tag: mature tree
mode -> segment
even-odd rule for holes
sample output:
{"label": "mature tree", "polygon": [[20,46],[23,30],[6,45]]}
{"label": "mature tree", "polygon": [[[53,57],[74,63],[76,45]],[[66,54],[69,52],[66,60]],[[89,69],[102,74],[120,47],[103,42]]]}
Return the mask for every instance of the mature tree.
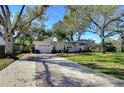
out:
{"label": "mature tree", "polygon": [[[113,28],[113,24],[114,25],[116,21],[121,21],[120,18],[121,16],[115,13],[118,13],[116,12],[118,8],[118,6],[81,6],[77,7],[76,5],[76,8],[73,6],[72,8],[74,7],[74,9],[82,9],[82,14],[83,12],[86,16],[86,21],[88,17],[88,19],[92,22],[91,23],[90,27],[91,26],[90,28],[92,29],[88,29],[89,31],[98,35],[101,39],[100,48],[102,53],[105,53],[105,48],[104,43],[106,38],[113,35],[113,32],[115,28]],[[86,11],[83,11],[84,10]]]}
{"label": "mature tree", "polygon": [[74,41],[74,37],[76,33],[75,26],[76,25],[73,18],[73,15],[71,13],[66,15],[65,14],[63,22],[64,28],[65,28],[67,33],[68,33],[68,37],[69,41]]}
{"label": "mature tree", "polygon": [[47,38],[47,34],[45,30],[46,29],[44,29],[41,27],[33,26],[35,27],[29,27],[31,28],[27,29],[28,30],[24,32],[15,40],[15,44],[16,43],[27,45],[32,44],[33,41],[41,41]]}
{"label": "mature tree", "polygon": [[55,23],[52,29],[53,31],[53,36],[57,38],[58,41],[67,40],[67,34],[64,28],[63,23],[64,22],[60,21],[56,23]]}
{"label": "mature tree", "polygon": [[81,11],[79,7],[78,10],[76,6],[74,6],[75,8],[72,8],[73,6],[71,7],[72,6],[67,6],[68,12],[67,13],[64,17],[64,21],[63,21],[67,30],[68,31],[71,38],[73,41],[73,37],[76,35],[78,42],[80,40],[82,35],[86,32],[86,30],[90,23],[90,21],[88,18],[86,21],[86,16],[82,13],[82,9]]}
{"label": "mature tree", "polygon": [[28,31],[24,31],[19,37],[15,39],[15,43],[26,45],[32,44],[34,40],[35,41],[43,41],[43,40],[48,38],[49,36],[50,38],[51,33],[45,29],[45,26],[43,22],[43,24],[39,23],[40,24],[36,23],[34,23],[26,30]]}
{"label": "mature tree", "polygon": [[[117,40],[112,38],[113,37],[110,37],[105,40],[106,43],[110,43],[114,46],[116,47],[116,51],[120,51],[121,49],[120,45],[121,45],[119,37]],[[117,35],[116,33],[115,35]]]}
{"label": "mature tree", "polygon": [[122,17],[123,22],[122,20],[122,22],[117,22],[116,27],[117,25],[117,29],[114,31],[118,33],[120,37],[119,40],[120,41],[122,42],[120,42],[121,48],[121,52],[124,52],[124,21]]}
{"label": "mature tree", "polygon": [[[32,42],[33,41],[30,33],[22,33],[15,41],[16,44],[26,45],[27,46],[31,44]],[[28,32],[28,31],[27,30],[27,32]]]}
{"label": "mature tree", "polygon": [[32,39],[36,41],[43,41],[43,40],[48,38],[48,35],[45,29],[44,25],[34,25],[30,30],[32,34]]}
{"label": "mature tree", "polygon": [[65,45],[65,40],[68,40],[67,33],[65,30],[64,25],[63,27],[63,22],[61,21],[58,22],[53,25],[52,31],[53,37],[55,37],[56,38],[58,42],[56,47],[59,47],[57,48],[59,52],[60,49],[60,51],[63,50],[64,51],[65,47],[64,49],[62,48],[66,46]]}
{"label": "mature tree", "polygon": [[[30,26],[33,21],[38,17],[42,17],[43,14],[47,7],[46,5],[34,7],[32,8],[28,8],[26,9],[26,13],[23,14],[25,6],[23,5],[18,15],[17,13],[15,18],[14,16],[15,19],[12,19],[11,15],[12,13],[9,8],[9,6],[5,5],[6,6],[2,5],[0,6],[1,8],[0,21],[0,25],[2,29],[0,30],[2,30],[0,34],[0,36],[4,38],[6,44],[5,49],[5,53],[6,55],[10,55],[13,54],[13,46],[14,38],[15,38],[21,35],[22,32],[27,30]],[[19,32],[18,30],[17,32],[17,28],[20,28]]]}

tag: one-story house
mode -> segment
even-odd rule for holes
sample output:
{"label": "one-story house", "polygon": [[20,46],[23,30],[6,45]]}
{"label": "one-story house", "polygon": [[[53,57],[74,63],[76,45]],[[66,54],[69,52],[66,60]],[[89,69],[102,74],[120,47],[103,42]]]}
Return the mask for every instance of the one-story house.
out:
{"label": "one-story house", "polygon": [[36,51],[37,50],[41,52],[39,53],[52,53],[53,50],[60,51],[65,51],[65,50],[69,52],[76,52],[85,50],[86,48],[95,44],[96,43],[92,40],[88,40],[76,41],[60,41],[62,42],[56,41],[45,40],[43,41],[33,41],[33,43]]}

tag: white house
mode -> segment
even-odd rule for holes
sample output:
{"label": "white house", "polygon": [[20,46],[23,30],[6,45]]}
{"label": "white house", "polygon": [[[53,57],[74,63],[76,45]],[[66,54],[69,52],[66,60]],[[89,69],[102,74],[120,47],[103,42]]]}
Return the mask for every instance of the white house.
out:
{"label": "white house", "polygon": [[5,42],[1,36],[0,39],[0,45],[5,45]]}
{"label": "white house", "polygon": [[1,36],[0,38],[0,57],[3,56],[5,47],[5,42]]}
{"label": "white house", "polygon": [[43,41],[33,41],[33,43],[36,51],[37,50],[41,52],[39,53],[51,53],[54,48],[56,51],[60,51],[67,50],[69,52],[74,52],[81,51],[88,47],[93,45],[94,44],[96,43],[92,40],[88,40],[76,41],[67,41],[63,42],[65,41],[61,42],[56,42],[58,41],[54,42],[56,41],[45,40]]}

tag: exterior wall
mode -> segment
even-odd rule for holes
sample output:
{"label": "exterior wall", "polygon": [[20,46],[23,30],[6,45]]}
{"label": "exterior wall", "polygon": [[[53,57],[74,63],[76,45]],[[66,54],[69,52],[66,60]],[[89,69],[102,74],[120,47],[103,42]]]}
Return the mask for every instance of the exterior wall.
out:
{"label": "exterior wall", "polygon": [[67,47],[69,51],[67,52],[77,52],[85,49],[88,45],[84,44],[82,45],[81,43],[83,42],[66,42],[66,49]]}
{"label": "exterior wall", "polygon": [[0,39],[0,45],[5,45],[5,42],[1,36]]}
{"label": "exterior wall", "polygon": [[41,54],[42,53],[51,53],[51,52],[53,48],[53,46],[51,42],[44,42],[36,41],[32,43],[35,44],[35,50],[39,50]]}
{"label": "exterior wall", "polygon": [[62,51],[65,49],[63,48],[68,49],[68,52],[76,52],[84,50],[86,47],[93,45],[93,42],[82,42],[84,41],[76,42],[63,42],[65,41],[58,42],[44,41],[36,41],[32,43],[35,45],[35,50],[39,50],[41,54],[42,53],[51,53],[54,47],[56,47],[54,48],[58,51]]}
{"label": "exterior wall", "polygon": [[4,55],[5,51],[5,42],[1,36],[0,39],[0,57],[1,59]]}
{"label": "exterior wall", "polygon": [[68,52],[75,52],[76,51],[76,47],[75,43],[70,42],[66,42],[66,49],[68,49]]}
{"label": "exterior wall", "polygon": [[60,42],[56,42],[55,46],[56,50],[60,51],[58,50],[64,50],[65,43],[62,41]]}

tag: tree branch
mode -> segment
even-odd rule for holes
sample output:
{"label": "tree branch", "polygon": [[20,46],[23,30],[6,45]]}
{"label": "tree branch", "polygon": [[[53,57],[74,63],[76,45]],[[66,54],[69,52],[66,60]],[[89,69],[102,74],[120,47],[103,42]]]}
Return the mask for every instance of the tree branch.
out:
{"label": "tree branch", "polygon": [[32,21],[41,15],[45,10],[48,6],[47,5],[43,5],[43,7],[41,9],[40,13],[35,16],[29,21],[28,20],[27,24],[31,25]]}
{"label": "tree branch", "polygon": [[124,34],[124,30],[115,30],[115,32],[121,34],[119,35],[123,35]]}
{"label": "tree branch", "polygon": [[94,34],[97,34],[97,32],[95,32],[88,30],[88,32],[90,32]]}
{"label": "tree branch", "polygon": [[89,16],[90,20],[100,29],[101,29],[100,25],[96,22],[93,20],[94,19]]}
{"label": "tree branch", "polygon": [[104,28],[103,26],[104,29],[111,23],[115,21],[121,21],[121,22],[123,21],[119,18],[121,17],[117,17],[117,18],[112,19],[107,22],[105,26],[104,24]]}
{"label": "tree branch", "polygon": [[117,33],[115,32],[111,32],[109,33],[103,37],[105,37],[105,38],[113,35]]}
{"label": "tree branch", "polygon": [[14,38],[14,40],[21,35],[21,32],[19,32]]}
{"label": "tree branch", "polygon": [[12,29],[14,30],[18,23],[22,14],[25,7],[25,5],[23,5],[20,11],[19,15],[15,24]]}
{"label": "tree branch", "polygon": [[25,27],[22,31],[21,29],[21,33],[20,31],[14,38],[15,39],[20,36],[22,32],[23,32],[28,28],[29,28],[33,20],[34,20],[42,14],[48,6],[47,5],[43,5],[43,7],[41,9],[40,13],[35,16],[29,21],[25,24],[28,24],[27,27]]}
{"label": "tree branch", "polygon": [[10,16],[10,12],[8,6],[9,5],[5,5],[6,12],[8,19]]}
{"label": "tree branch", "polygon": [[3,37],[3,35],[1,31],[0,33],[0,37]]}
{"label": "tree branch", "polygon": [[0,22],[3,26],[4,25],[4,21],[1,15],[0,16]]}
{"label": "tree branch", "polygon": [[11,26],[10,13],[10,11],[7,4],[6,6],[5,4],[6,14],[9,25],[10,26]]}
{"label": "tree branch", "polygon": [[4,9],[3,5],[0,6],[4,17],[6,17],[6,13]]}

